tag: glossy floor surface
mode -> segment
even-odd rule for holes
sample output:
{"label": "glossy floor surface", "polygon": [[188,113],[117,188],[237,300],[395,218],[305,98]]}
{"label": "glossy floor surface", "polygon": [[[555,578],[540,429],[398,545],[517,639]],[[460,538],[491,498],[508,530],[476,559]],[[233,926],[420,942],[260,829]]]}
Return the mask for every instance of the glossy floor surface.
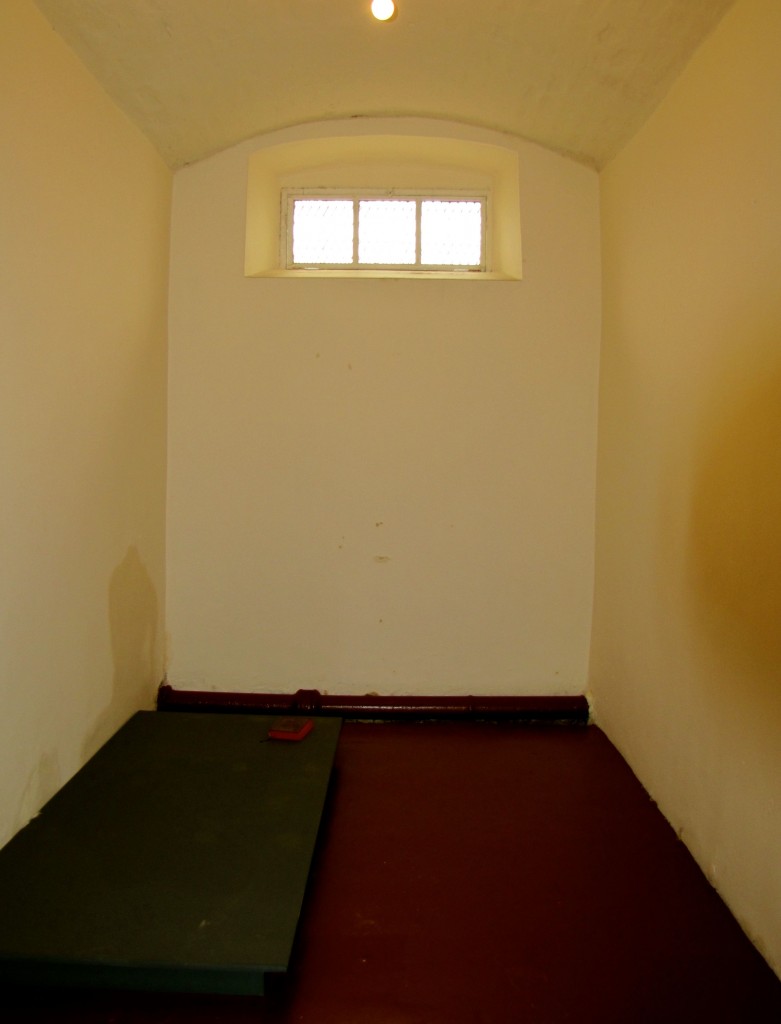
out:
{"label": "glossy floor surface", "polygon": [[521,727],[480,724],[346,724],[342,729],[331,793],[291,974],[264,999],[71,993],[4,993],[5,1019],[93,1024],[483,1024],[578,1022],[582,1024],[707,1024],[781,1021],[781,983],[753,948],[614,748],[596,727]]}

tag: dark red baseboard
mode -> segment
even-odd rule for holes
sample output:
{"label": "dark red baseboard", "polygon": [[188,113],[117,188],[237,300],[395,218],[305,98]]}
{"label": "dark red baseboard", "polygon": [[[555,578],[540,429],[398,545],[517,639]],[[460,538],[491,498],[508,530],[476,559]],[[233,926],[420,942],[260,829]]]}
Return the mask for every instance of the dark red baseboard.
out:
{"label": "dark red baseboard", "polygon": [[315,690],[300,689],[295,693],[253,693],[180,690],[163,683],[159,688],[157,706],[160,711],[191,711],[272,714],[309,714],[371,721],[458,720],[504,721],[587,725],[589,718],[588,702],[584,696],[479,696],[448,697],[428,696],[331,695]]}

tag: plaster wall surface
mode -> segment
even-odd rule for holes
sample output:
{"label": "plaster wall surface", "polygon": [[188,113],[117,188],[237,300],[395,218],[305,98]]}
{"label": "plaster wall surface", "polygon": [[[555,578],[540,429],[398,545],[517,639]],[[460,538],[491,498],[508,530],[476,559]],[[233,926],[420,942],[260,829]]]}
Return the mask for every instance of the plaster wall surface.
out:
{"label": "plaster wall surface", "polygon": [[604,334],[600,399],[596,589],[591,680],[596,718],[621,750],[777,972],[781,969],[781,406],[781,63],[781,7],[773,0],[740,0],[701,49],[647,125],[601,175],[604,293]]}
{"label": "plaster wall surface", "polygon": [[5,0],[0,7],[0,193],[3,197],[0,290],[0,489],[0,844],[25,822],[137,708],[151,705],[163,672],[166,321],[171,175],[149,143],[115,106],[29,1]]}
{"label": "plaster wall surface", "polygon": [[[175,176],[172,236],[169,413],[168,562],[169,682],[180,687],[273,691],[313,687],[339,693],[582,693],[586,682],[591,616],[600,275],[597,173],[538,147],[492,133],[417,120],[362,120],[286,131],[249,142],[179,171]],[[511,147],[519,156],[524,280],[513,282],[252,279],[243,276],[247,160],[262,146],[312,137],[319,133],[393,132],[451,135]]]}

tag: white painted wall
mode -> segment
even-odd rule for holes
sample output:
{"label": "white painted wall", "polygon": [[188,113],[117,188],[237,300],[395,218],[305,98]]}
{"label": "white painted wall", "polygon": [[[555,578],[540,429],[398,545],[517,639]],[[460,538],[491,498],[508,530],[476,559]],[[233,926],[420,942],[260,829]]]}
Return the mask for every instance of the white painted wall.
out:
{"label": "white painted wall", "polygon": [[163,673],[166,313],[170,175],[155,152],[113,104],[28,0],[5,0],[0,7],[0,193],[3,207],[0,234],[0,491],[0,844],[19,828],[135,709],[150,705]]}
{"label": "white painted wall", "polygon": [[[591,614],[600,281],[598,183],[595,172],[532,145],[450,125],[446,130],[466,138],[516,147],[520,157],[520,202],[525,274],[521,282],[254,279],[243,276],[247,159],[261,146],[311,136],[316,129],[301,128],[250,142],[182,170],[175,175],[170,304],[168,571],[169,680],[174,686],[280,692],[310,686],[341,693],[582,693],[586,683]],[[391,123],[358,120],[321,127],[339,134],[390,130]],[[427,136],[445,130],[442,125],[406,120],[398,129]]]}
{"label": "white painted wall", "polygon": [[605,319],[600,406],[596,599],[591,679],[597,720],[623,752],[745,927],[777,970],[781,970],[781,284],[781,8],[776,0],[739,0],[697,55],[645,128],[602,173]]}

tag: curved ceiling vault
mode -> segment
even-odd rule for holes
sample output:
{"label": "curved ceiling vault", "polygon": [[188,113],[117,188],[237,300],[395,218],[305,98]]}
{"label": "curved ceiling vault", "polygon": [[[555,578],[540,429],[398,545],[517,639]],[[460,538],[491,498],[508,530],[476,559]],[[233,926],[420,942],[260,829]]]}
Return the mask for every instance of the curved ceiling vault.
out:
{"label": "curved ceiling vault", "polygon": [[641,126],[696,49],[734,0],[399,0],[399,16],[385,25],[372,20],[366,0],[35,0],[39,9],[173,168],[190,163],[260,133],[310,121],[358,116],[418,116],[461,121],[521,136],[600,168]]}

